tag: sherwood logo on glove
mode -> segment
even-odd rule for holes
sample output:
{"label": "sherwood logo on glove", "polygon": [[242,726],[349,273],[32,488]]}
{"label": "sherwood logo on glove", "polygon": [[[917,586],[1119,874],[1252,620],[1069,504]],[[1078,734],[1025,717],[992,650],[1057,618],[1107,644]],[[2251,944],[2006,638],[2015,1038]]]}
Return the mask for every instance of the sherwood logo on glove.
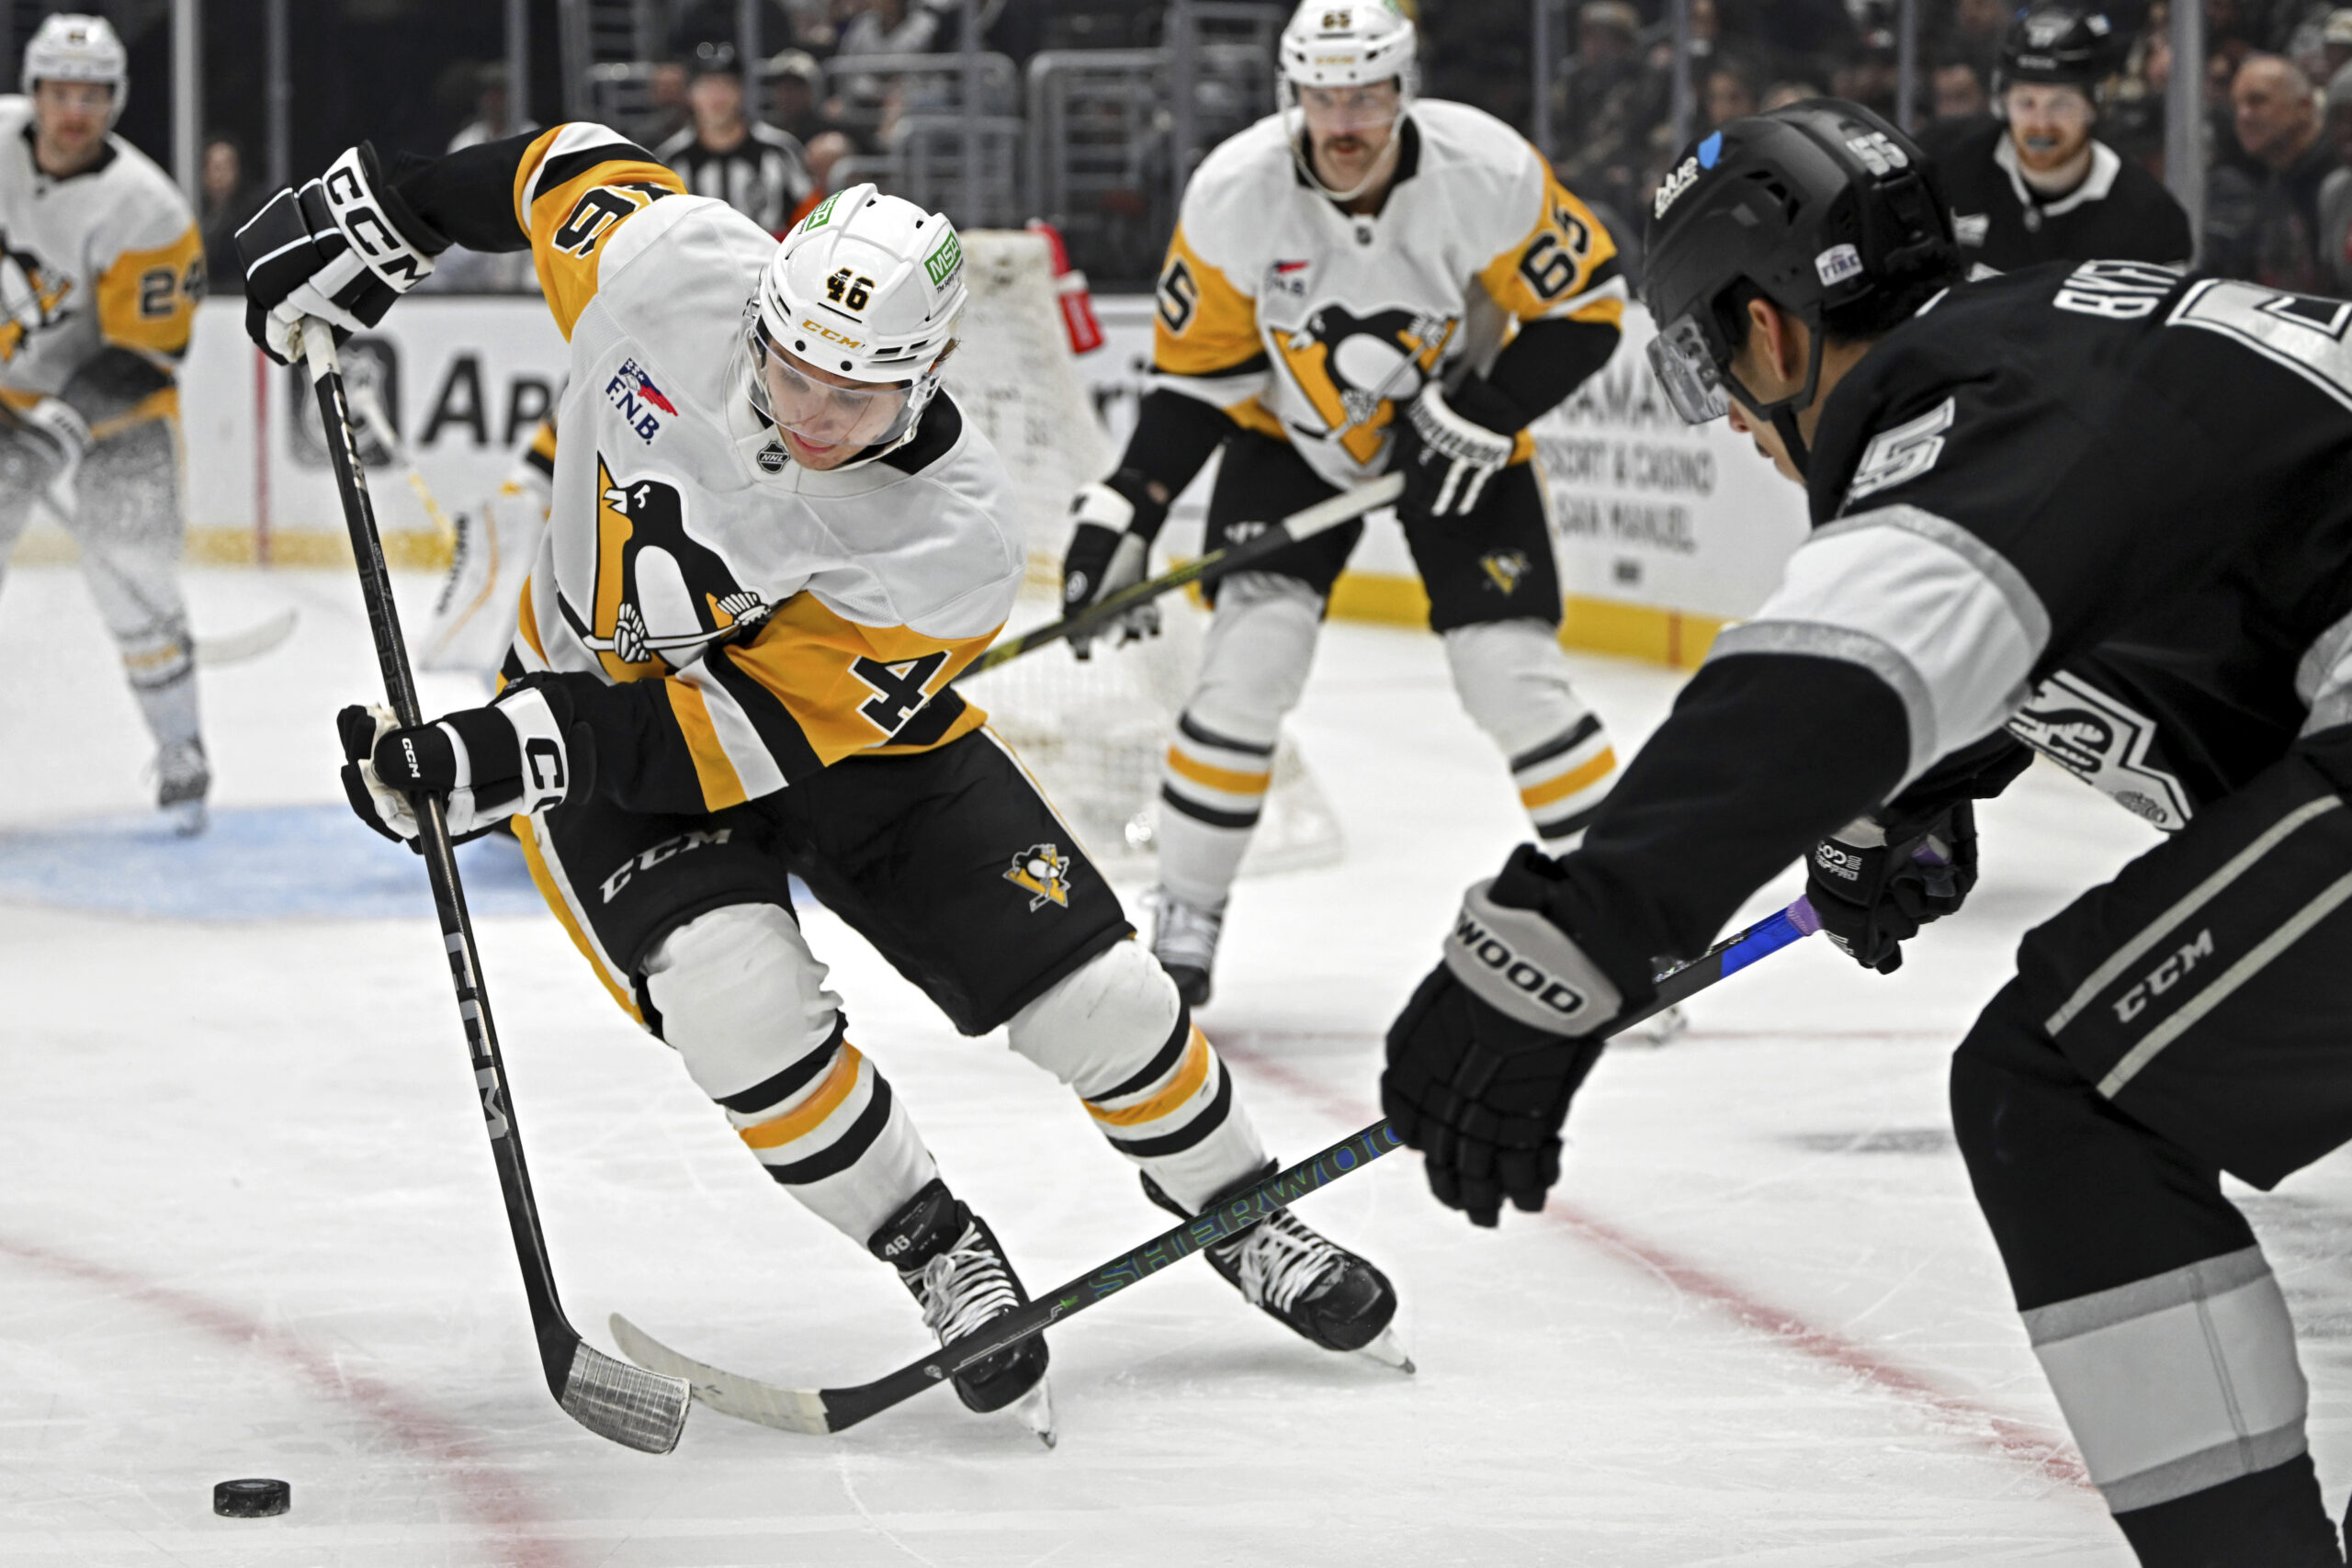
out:
{"label": "sherwood logo on glove", "polygon": [[1454,946],[1476,964],[1547,1011],[1557,1015],[1563,1021],[1572,1019],[1588,1007],[1589,998],[1527,956],[1465,908],[1459,916],[1453,934]]}

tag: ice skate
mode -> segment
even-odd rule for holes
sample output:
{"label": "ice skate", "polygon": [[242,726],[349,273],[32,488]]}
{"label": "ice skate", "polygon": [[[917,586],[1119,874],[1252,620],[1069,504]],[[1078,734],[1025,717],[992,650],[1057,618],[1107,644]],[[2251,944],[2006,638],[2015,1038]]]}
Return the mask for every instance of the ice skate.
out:
{"label": "ice skate", "polygon": [[[1322,1236],[1283,1207],[1236,1236],[1207,1248],[1210,1265],[1248,1300],[1312,1342],[1330,1350],[1359,1353],[1409,1374],[1415,1366],[1390,1327],[1397,1300],[1389,1280],[1374,1265]],[[1191,1214],[1145,1174],[1142,1184],[1153,1203],[1180,1215]],[[1264,1179],[1277,1168],[1272,1161],[1225,1190],[1236,1193]],[[1205,1204],[1203,1212],[1217,1207],[1223,1192]]]}
{"label": "ice skate", "polygon": [[166,744],[159,751],[154,764],[158,780],[157,805],[179,836],[187,837],[202,833],[208,825],[206,799],[211,777],[201,740],[193,739]]}
{"label": "ice skate", "polygon": [[[944,1345],[1029,1300],[990,1228],[938,1179],[932,1180],[882,1226],[868,1242],[873,1255],[893,1265],[923,1310],[923,1321]],[[988,1413],[1008,1408],[1050,1448],[1056,1440],[1050,1395],[1045,1374],[1050,1356],[1043,1336],[1035,1336],[955,1373],[953,1381],[962,1403],[974,1412]]]}
{"label": "ice skate", "polygon": [[1172,979],[1184,1001],[1194,1010],[1205,1007],[1212,994],[1211,976],[1223,919],[1223,908],[1206,909],[1182,900],[1164,887],[1154,887],[1147,897],[1154,912],[1153,954]]}

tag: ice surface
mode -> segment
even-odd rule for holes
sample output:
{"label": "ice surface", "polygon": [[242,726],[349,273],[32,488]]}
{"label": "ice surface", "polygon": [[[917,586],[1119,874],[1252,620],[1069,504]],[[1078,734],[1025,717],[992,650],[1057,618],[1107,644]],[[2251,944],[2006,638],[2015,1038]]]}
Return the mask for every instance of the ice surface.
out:
{"label": "ice surface", "polygon": [[[1984,812],[1986,874],[1966,918],[1936,928],[1894,978],[1864,976],[1816,941],[1775,956],[1694,1002],[1690,1032],[1665,1050],[1612,1052],[1577,1103],[1569,1173],[1548,1212],[1481,1234],[1427,1199],[1414,1156],[1388,1158],[1301,1209],[1396,1279],[1416,1379],[1306,1348],[1190,1264],[1119,1296],[1055,1335],[1059,1450],[933,1393],[832,1439],[796,1438],[697,1411],[676,1454],[656,1460],[600,1443],[560,1414],[541,1383],[438,944],[408,857],[339,818],[332,712],[378,691],[355,587],[340,573],[191,572],[199,628],[229,632],[294,604],[303,623],[288,649],[203,678],[221,824],[212,840],[164,842],[145,821],[144,738],[77,576],[26,569],[0,596],[0,1557],[15,1568],[150,1562],[242,1568],[362,1565],[1078,1564],[2102,1565],[2129,1562],[2066,1445],[1944,1129],[1943,1059],[2025,928],[2148,840],[2103,798],[2040,772]],[[471,852],[485,967],[566,1305],[595,1343],[615,1309],[692,1355],[789,1382],[864,1381],[920,1353],[925,1335],[895,1280],[775,1190],[662,1048],[619,1016],[496,849]],[[1335,625],[1295,728],[1351,837],[1343,865],[1245,884],[1236,898],[1208,1027],[1274,1147],[1299,1156],[1372,1120],[1379,1032],[1422,971],[1464,882],[1491,869],[1522,829],[1503,769],[1455,707],[1439,649],[1426,636]],[[895,1079],[959,1190],[985,1212],[1038,1290],[1125,1248],[1160,1221],[1063,1090],[992,1040],[967,1042],[822,910],[807,917],[866,1048]],[[2352,1173],[2335,1158],[2250,1203],[2305,1331],[2317,1454],[2335,1497],[2352,1465]],[[1580,660],[1584,686],[1628,742],[1661,716],[1677,682],[1663,671]],[[293,1511],[259,1522],[213,1518],[210,1484],[243,1474],[290,1480]],[[428,709],[471,700],[469,682],[428,679]]]}

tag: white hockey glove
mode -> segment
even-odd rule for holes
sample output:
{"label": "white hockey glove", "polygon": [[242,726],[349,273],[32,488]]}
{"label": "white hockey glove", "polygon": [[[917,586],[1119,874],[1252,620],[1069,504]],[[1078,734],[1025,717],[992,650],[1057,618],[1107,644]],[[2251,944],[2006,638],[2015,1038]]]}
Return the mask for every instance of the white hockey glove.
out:
{"label": "white hockey glove", "polygon": [[1412,403],[1397,434],[1391,468],[1404,474],[1406,489],[1398,503],[1399,513],[1409,517],[1466,516],[1476,505],[1489,478],[1510,459],[1523,422],[1500,394],[1476,378],[1464,382],[1451,400],[1440,385],[1432,381]]}
{"label": "white hockey glove", "polygon": [[[1070,616],[1109,595],[1143,581],[1149,549],[1148,537],[1132,528],[1139,508],[1111,483],[1099,482],[1081,489],[1071,505],[1076,525],[1063,562],[1063,612]],[[1160,609],[1155,602],[1132,607],[1114,622],[1116,646],[1159,634],[1161,627]],[[1074,655],[1082,660],[1091,657],[1092,637],[1110,634],[1100,632],[1069,639]]]}
{"label": "white hockey glove", "polygon": [[433,272],[434,257],[448,243],[414,215],[383,175],[371,146],[365,143],[345,151],[322,176],[297,188],[281,189],[236,235],[246,270],[247,331],[254,341],[280,364],[292,360],[290,331],[307,316],[331,322],[338,341],[377,324],[396,299]]}
{"label": "white hockey glove", "polygon": [[10,477],[27,488],[39,490],[62,516],[73,517],[77,504],[75,486],[79,468],[93,442],[92,432],[81,414],[61,397],[49,396],[17,412],[20,426],[16,435],[24,471]]}
{"label": "white hockey glove", "polygon": [[383,706],[349,706],[338,714],[337,726],[346,761],[341,773],[348,799],[363,821],[386,838],[414,843],[421,830],[410,794],[431,793],[444,797],[446,819],[453,840],[460,842],[488,832],[513,815],[538,813],[563,803],[573,774],[566,740],[568,704],[559,691],[537,684],[512,687],[489,707],[460,710],[431,724],[403,728]]}

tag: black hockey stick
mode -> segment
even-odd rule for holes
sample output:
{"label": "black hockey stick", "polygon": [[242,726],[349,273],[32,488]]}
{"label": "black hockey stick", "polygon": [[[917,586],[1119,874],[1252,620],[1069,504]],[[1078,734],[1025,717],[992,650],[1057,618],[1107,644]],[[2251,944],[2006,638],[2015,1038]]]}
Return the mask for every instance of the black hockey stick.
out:
{"label": "black hockey stick", "polygon": [[1403,476],[1386,475],[1305,508],[1242,543],[1205,553],[1160,576],[1130,585],[1061,620],[997,641],[955,679],[961,681],[1073,636],[1089,638],[1129,610],[1195,581],[1209,580],[1247,569],[1280,550],[1395,502],[1403,493]]}
{"label": "black hockey stick", "polygon": [[[567,1414],[598,1435],[645,1452],[664,1453],[675,1447],[687,1414],[690,1395],[685,1382],[631,1366],[586,1344],[562,1314],[506,1086],[506,1078],[441,801],[427,793],[411,796],[488,1131],[548,1390]],[[303,321],[300,345],[311,374],[389,701],[401,726],[416,726],[422,716],[381,545],[353,433],[348,400],[328,324],[313,319]]]}
{"label": "black hockey stick", "polygon": [[[838,1432],[950,1379],[956,1371],[1046,1329],[1216,1243],[1403,1145],[1390,1123],[1384,1119],[1117,1258],[883,1378],[852,1387],[815,1390],[788,1389],[721,1371],[677,1354],[616,1314],[611,1323],[616,1340],[634,1359],[691,1380],[697,1396],[728,1415],[808,1435]],[[1612,1035],[1644,1021],[1820,928],[1808,900],[1803,898],[1711,948],[1699,958],[1657,976],[1656,997],[1647,1006],[1614,1022]]]}

